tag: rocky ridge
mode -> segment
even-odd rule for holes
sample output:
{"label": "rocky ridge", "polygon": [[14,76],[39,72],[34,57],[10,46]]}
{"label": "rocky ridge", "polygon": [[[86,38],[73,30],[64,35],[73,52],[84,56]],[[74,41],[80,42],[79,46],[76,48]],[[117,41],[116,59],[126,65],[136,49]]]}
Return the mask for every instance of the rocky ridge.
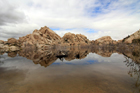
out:
{"label": "rocky ridge", "polygon": [[46,26],[45,27],[41,27],[41,29],[37,30],[37,29],[32,32],[34,33],[30,34],[29,34],[25,36],[21,37],[20,36],[18,40],[14,38],[10,38],[6,41],[4,41],[0,40],[0,49],[3,49],[7,51],[13,51],[26,48],[31,48],[46,49],[54,47],[64,47],[69,46],[67,47],[76,46],[89,46],[96,45],[100,46],[107,45],[117,45],[123,43],[127,44],[128,43],[139,42],[140,40],[140,30],[131,35],[127,37],[122,40],[118,40],[118,41],[113,40],[110,36],[104,36],[95,40],[90,41],[85,35],[79,34],[69,33],[71,32],[66,33],[62,38],[57,34]]}
{"label": "rocky ridge", "polygon": [[133,34],[129,36],[129,35],[122,40],[124,43],[130,43],[128,44],[132,43],[136,43],[135,42],[138,41],[137,43],[140,43],[140,29],[134,33]]}
{"label": "rocky ridge", "polygon": [[50,45],[54,43],[59,43],[61,41],[61,37],[58,35],[53,31],[47,27],[45,27],[47,26],[43,27],[39,30],[34,30],[32,34],[27,35],[23,37],[20,37],[18,41],[19,41],[19,44],[20,42],[22,47],[31,46],[36,46],[38,48],[43,48],[45,46]]}

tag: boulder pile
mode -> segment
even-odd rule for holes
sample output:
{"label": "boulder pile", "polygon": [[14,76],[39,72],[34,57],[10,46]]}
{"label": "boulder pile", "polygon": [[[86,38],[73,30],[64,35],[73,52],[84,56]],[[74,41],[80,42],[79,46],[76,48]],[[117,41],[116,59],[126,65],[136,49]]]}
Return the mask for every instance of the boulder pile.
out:
{"label": "boulder pile", "polygon": [[19,40],[18,40],[22,47],[35,46],[38,48],[43,48],[45,46],[50,45],[54,43],[59,43],[61,41],[61,37],[58,35],[53,31],[47,27],[45,27],[47,26],[43,27],[39,30],[34,30],[33,33],[22,37],[19,37]]}
{"label": "boulder pile", "polygon": [[14,38],[10,38],[6,41],[0,40],[0,49],[5,49],[7,51],[11,50],[12,51],[19,50],[20,48],[22,49],[26,48],[30,48],[47,49],[53,47],[58,47],[75,46],[84,46],[84,47],[88,46],[97,45],[101,46],[106,45],[115,45],[125,43],[140,43],[140,30],[139,30],[133,34],[127,37],[122,40],[118,40],[118,41],[113,40],[110,36],[104,36],[95,40],[90,41],[85,35],[79,34],[69,33],[71,32],[66,33],[62,38],[57,34],[49,28],[46,26],[42,27],[40,28],[42,29],[37,30],[37,29],[32,32],[32,34],[29,34],[25,36],[19,38],[18,40]]}

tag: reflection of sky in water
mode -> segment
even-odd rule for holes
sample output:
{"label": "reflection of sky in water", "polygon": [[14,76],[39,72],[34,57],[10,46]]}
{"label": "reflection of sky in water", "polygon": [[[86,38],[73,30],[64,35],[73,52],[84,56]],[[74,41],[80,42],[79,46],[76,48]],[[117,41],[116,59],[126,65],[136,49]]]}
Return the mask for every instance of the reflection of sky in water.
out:
{"label": "reflection of sky in water", "polygon": [[[59,90],[67,92],[72,90],[68,89],[73,89],[72,93],[73,92],[77,91],[80,93],[82,93],[83,90],[87,93],[92,90],[96,91],[98,90],[103,91],[107,91],[104,93],[110,93],[115,92],[120,93],[128,93],[133,90],[137,91],[135,87],[135,84],[137,77],[133,78],[128,75],[129,69],[124,62],[126,60],[124,56],[116,53],[114,53],[109,57],[103,57],[94,53],[89,53],[85,58],[81,59],[74,59],[70,61],[68,61],[64,59],[63,62],[59,59],[56,60],[56,61],[45,68],[44,66],[40,66],[40,64],[34,64],[33,61],[23,57],[19,56],[13,57],[15,58],[8,57],[6,53],[3,55],[1,55],[1,59],[4,63],[0,64],[0,68],[4,70],[1,70],[2,76],[6,74],[6,77],[9,77],[9,79],[1,79],[0,77],[0,82],[11,82],[15,81],[14,82],[9,84],[15,84],[15,87],[12,87],[13,89],[18,90],[23,89],[22,91],[26,92],[27,89],[28,91],[28,86],[33,87],[31,88],[39,92],[42,92],[37,89],[45,85],[45,87],[41,89],[39,90],[44,90],[49,92],[50,93],[53,91],[55,92],[55,90],[59,91]],[[6,91],[10,89],[11,85],[4,83],[6,85],[3,85],[8,87]],[[15,92],[19,93],[19,91]],[[105,92],[101,92],[99,93],[103,93]],[[95,92],[98,93],[100,92]]]}
{"label": "reflection of sky in water", "polygon": [[[103,57],[97,54],[93,53],[89,53],[85,58],[81,59],[74,59],[70,61],[68,61],[64,59],[63,62],[58,58],[55,62],[50,65],[50,66],[57,65],[67,64],[68,65],[87,65],[96,64],[104,62],[121,62],[125,61],[125,60],[124,56],[116,53],[114,53],[110,56],[112,57]],[[24,68],[28,69],[31,68],[29,69],[34,69],[38,68],[40,64],[35,64],[32,62],[33,61],[28,59],[17,55],[16,57],[12,58],[7,56],[6,52],[4,55],[1,55],[1,61],[5,63],[3,63],[2,62],[1,67],[8,67],[12,68],[10,67],[21,69],[26,69]]]}
{"label": "reflection of sky in water", "polygon": [[76,59],[69,61],[68,61],[64,59],[63,62],[59,59],[56,59],[58,60],[51,65],[55,65],[66,64],[73,65],[87,65],[103,62],[123,62],[125,60],[124,56],[117,53],[114,53],[110,56],[112,57],[103,57],[97,54],[93,53],[89,53],[86,58],[82,59]]}

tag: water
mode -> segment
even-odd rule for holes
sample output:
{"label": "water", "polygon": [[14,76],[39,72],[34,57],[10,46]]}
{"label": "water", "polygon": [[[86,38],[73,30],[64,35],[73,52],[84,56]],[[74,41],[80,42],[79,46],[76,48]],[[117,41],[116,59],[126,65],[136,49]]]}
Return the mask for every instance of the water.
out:
{"label": "water", "polygon": [[115,51],[103,50],[94,51],[91,49],[72,49],[68,50],[62,51],[69,56],[57,58],[56,55],[61,51],[54,50],[44,51],[44,52],[40,50],[38,51],[28,51],[24,50],[16,52],[6,53],[0,55],[0,93],[139,93],[140,91],[140,82],[139,78],[140,74],[139,70],[140,66],[135,61],[134,57],[129,58],[131,53],[127,53],[124,55]]}

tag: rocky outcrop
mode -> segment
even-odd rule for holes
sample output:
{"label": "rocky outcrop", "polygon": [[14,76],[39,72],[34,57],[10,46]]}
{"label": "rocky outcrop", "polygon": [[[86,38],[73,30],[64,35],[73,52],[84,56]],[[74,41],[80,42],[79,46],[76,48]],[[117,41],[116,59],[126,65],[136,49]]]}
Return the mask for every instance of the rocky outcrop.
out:
{"label": "rocky outcrop", "polygon": [[32,34],[29,34],[25,36],[19,38],[18,40],[14,38],[9,38],[8,41],[4,41],[0,40],[0,48],[13,51],[18,50],[20,48],[24,49],[25,48],[30,48],[37,49],[35,48],[46,50],[44,49],[53,48],[57,48],[61,46],[62,48],[74,46],[80,46],[87,47],[97,45],[101,46],[108,45],[108,46],[113,45],[118,45],[124,43],[140,43],[140,30],[131,35],[127,37],[122,40],[117,40],[119,41],[111,40],[113,39],[109,36],[104,36],[96,40],[94,40],[90,41],[85,35],[80,34],[66,33],[62,38],[53,31],[46,26],[45,27],[41,27],[41,29],[39,30],[34,30]]}
{"label": "rocky outcrop", "polygon": [[109,44],[111,44],[116,41],[113,41],[111,37],[109,36],[104,36],[96,40],[95,41],[94,43],[98,45]]}
{"label": "rocky outcrop", "polygon": [[20,42],[22,47],[31,46],[36,46],[38,48],[46,47],[44,46],[55,44],[53,43],[59,44],[61,40],[61,37],[58,35],[53,31],[47,27],[45,27],[47,26],[43,27],[39,30],[34,30],[32,34],[27,35],[23,37],[20,37],[18,41]]}
{"label": "rocky outcrop", "polygon": [[139,30],[133,34],[129,36],[128,36],[122,40],[122,42],[127,43],[133,43],[131,42],[135,39],[140,39],[140,30]]}
{"label": "rocky outcrop", "polygon": [[19,42],[14,38],[9,38],[7,42],[7,43],[13,45],[15,45]]}
{"label": "rocky outcrop", "polygon": [[17,40],[14,38],[9,38],[8,41],[4,41],[0,40],[0,49],[3,49],[5,51],[16,51],[20,49],[18,45],[18,40]]}
{"label": "rocky outcrop", "polygon": [[68,32],[70,33],[66,33],[62,38],[62,41],[63,43],[67,43],[71,45],[81,45],[79,44],[83,45],[81,44],[85,45],[83,44],[89,44],[90,42],[88,38],[87,40],[87,37],[81,34],[75,34]]}
{"label": "rocky outcrop", "polygon": [[[55,47],[60,46],[64,47],[68,46],[72,46],[76,45],[74,46],[81,45],[87,45],[91,42],[87,39],[87,37],[81,34],[76,34],[76,35],[71,33],[67,33],[62,37],[64,38],[62,38],[53,31],[47,27],[45,26],[46,27],[41,27],[41,29],[39,30],[34,30],[32,34],[29,34],[25,36],[21,37],[20,36],[18,40],[17,40],[14,38],[13,38],[8,39],[8,41],[4,43],[9,46],[10,49],[10,50],[14,50],[17,48],[13,48],[14,45],[15,46],[17,46],[23,48],[21,49],[25,48],[29,48],[31,47],[35,49],[35,48],[44,49],[48,49],[50,47]],[[4,45],[0,45],[0,48],[4,48]],[[3,41],[0,42],[3,43]],[[12,47],[11,49],[10,47],[11,47],[12,46]]]}

